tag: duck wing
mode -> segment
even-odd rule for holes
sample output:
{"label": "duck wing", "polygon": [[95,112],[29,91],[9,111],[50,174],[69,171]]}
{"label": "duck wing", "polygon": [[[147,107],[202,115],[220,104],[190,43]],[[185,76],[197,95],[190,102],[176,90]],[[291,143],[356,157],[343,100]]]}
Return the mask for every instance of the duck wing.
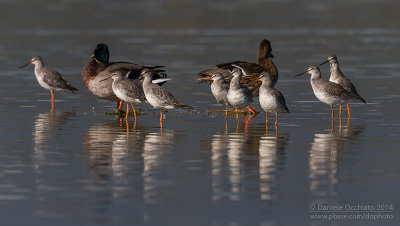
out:
{"label": "duck wing", "polygon": [[265,69],[263,66],[255,63],[246,62],[242,61],[234,61],[230,62],[221,64],[218,64],[217,67],[222,69],[229,70],[227,69],[231,70],[236,66],[240,68],[243,72],[244,75],[255,73],[260,73],[264,71]]}

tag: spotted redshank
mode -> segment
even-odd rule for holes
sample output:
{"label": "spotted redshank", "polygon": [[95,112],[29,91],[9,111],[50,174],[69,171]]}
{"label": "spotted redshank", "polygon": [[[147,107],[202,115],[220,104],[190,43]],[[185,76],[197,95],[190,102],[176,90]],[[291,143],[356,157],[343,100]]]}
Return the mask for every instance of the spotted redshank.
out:
{"label": "spotted redshank", "polygon": [[31,61],[26,64],[21,66],[20,68],[22,68],[31,64],[35,64],[34,73],[35,75],[39,84],[45,89],[50,91],[51,93],[51,105],[52,105],[51,109],[53,112],[54,106],[54,91],[69,90],[73,92],[74,94],[77,89],[70,85],[60,74],[60,73],[50,67],[46,66],[44,66],[44,63],[40,56],[36,56],[31,59]]}
{"label": "spotted redshank", "polygon": [[286,102],[284,97],[281,92],[273,87],[273,82],[272,78],[269,74],[268,72],[262,72],[259,77],[262,82],[262,85],[260,86],[259,97],[259,101],[261,106],[266,113],[266,128],[268,131],[268,113],[274,113],[276,118],[275,123],[275,127],[277,127],[277,120],[278,114],[283,113],[289,113],[289,110],[287,106],[286,107]]}
{"label": "spotted redshank", "polygon": [[[330,64],[330,72],[331,72],[330,76],[329,81],[338,84],[343,87],[347,91],[352,93],[357,96],[365,103],[365,101],[358,93],[355,87],[352,83],[348,78],[344,76],[339,67],[338,59],[337,59],[336,55],[332,55],[328,57],[328,60],[320,64],[320,66],[327,63],[328,61]],[[347,104],[348,116],[349,118],[350,116],[350,111],[349,104]],[[340,113],[341,115],[342,105],[340,105]]]}
{"label": "spotted redshank", "polygon": [[160,110],[160,125],[162,128],[162,123],[163,115],[162,110],[169,110],[179,108],[187,109],[191,109],[191,107],[183,104],[179,101],[170,93],[164,88],[156,84],[152,83],[153,77],[157,73],[154,69],[144,68],[141,74],[144,78],[143,84],[143,88],[145,96],[149,104],[156,108]]}
{"label": "spotted redshank", "polygon": [[308,70],[300,74],[296,75],[297,76],[304,74],[311,74],[310,82],[314,93],[317,98],[322,102],[331,106],[331,112],[332,112],[331,116],[333,121],[334,116],[333,105],[344,104],[351,102],[365,102],[361,97],[353,93],[346,90],[341,86],[333,82],[328,81],[321,78],[321,74],[320,70],[318,66],[313,65],[308,68]]}
{"label": "spotted redshank", "polygon": [[238,68],[233,68],[231,74],[232,72],[233,77],[230,83],[230,86],[227,95],[228,100],[229,104],[233,106],[234,107],[236,112],[236,116],[238,117],[238,110],[242,110],[246,108],[247,108],[254,114],[252,115],[256,114],[252,108],[248,108],[248,107],[253,101],[251,91],[246,87],[242,85],[240,81],[242,76],[242,70]]}
{"label": "spotted redshank", "polygon": [[143,89],[139,88],[134,82],[134,80],[128,79],[119,71],[117,71],[112,73],[109,77],[102,80],[99,82],[103,82],[109,79],[113,79],[112,86],[113,91],[116,96],[121,100],[128,103],[127,104],[126,119],[128,118],[129,110],[129,105],[130,103],[132,107],[134,112],[134,117],[136,121],[136,111],[133,105],[134,104],[142,104],[146,102],[146,99],[144,94]]}
{"label": "spotted redshank", "polygon": [[227,95],[229,88],[229,83],[225,81],[221,73],[216,73],[211,77],[213,81],[211,85],[211,90],[213,95],[217,101],[217,102],[225,105],[226,107],[226,114],[227,114],[229,102],[228,101]]}

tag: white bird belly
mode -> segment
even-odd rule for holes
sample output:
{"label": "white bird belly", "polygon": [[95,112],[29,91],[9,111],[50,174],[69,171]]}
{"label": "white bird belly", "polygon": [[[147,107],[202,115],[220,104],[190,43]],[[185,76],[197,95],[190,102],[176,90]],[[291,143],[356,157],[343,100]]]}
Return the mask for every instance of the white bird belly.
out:
{"label": "white bird belly", "polygon": [[322,102],[329,105],[345,104],[348,102],[342,99],[341,98],[326,94],[327,93],[321,92],[315,92],[315,96]]}
{"label": "white bird belly", "polygon": [[284,111],[284,107],[283,109],[282,106],[273,96],[266,94],[263,95],[260,93],[259,101],[261,106],[265,112],[274,113],[281,113]]}

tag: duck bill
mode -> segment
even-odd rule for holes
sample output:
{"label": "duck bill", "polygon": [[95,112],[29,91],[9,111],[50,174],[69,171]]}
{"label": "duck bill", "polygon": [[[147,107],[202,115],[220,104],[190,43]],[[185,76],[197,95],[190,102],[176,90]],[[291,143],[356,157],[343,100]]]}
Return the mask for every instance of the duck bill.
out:
{"label": "duck bill", "polygon": [[100,82],[102,82],[106,80],[111,79],[112,76],[110,76],[106,78],[99,81]]}
{"label": "duck bill", "polygon": [[89,57],[91,58],[95,58],[95,55],[93,54]]}
{"label": "duck bill", "polygon": [[304,71],[306,72],[303,72],[294,76],[295,77],[297,77],[301,75],[309,73],[309,71]]}
{"label": "duck bill", "polygon": [[326,60],[326,61],[318,65],[320,66],[325,64],[329,62],[329,60]]}
{"label": "duck bill", "polygon": [[19,67],[20,69],[25,67],[33,63],[32,62],[32,61],[29,62]]}

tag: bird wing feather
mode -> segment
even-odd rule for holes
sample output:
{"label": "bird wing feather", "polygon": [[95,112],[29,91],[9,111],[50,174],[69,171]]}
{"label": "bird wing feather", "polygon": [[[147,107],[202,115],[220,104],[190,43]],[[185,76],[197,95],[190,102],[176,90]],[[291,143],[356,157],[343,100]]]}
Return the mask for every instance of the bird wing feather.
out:
{"label": "bird wing feather", "polygon": [[329,89],[324,89],[324,92],[329,96],[333,96],[337,97],[341,99],[347,100],[354,99],[359,99],[361,98],[357,95],[348,91],[341,86],[341,85],[325,80],[320,80],[320,82],[327,84],[328,84],[333,88]]}
{"label": "bird wing feather", "polygon": [[141,102],[145,102],[146,100],[143,90],[140,89],[137,85],[132,82],[128,80],[125,80],[120,84],[123,88],[124,90],[128,90],[127,91],[126,95],[130,97],[131,98],[139,99]]}
{"label": "bird wing feather", "polygon": [[282,105],[285,109],[288,113],[289,111],[289,110],[286,104],[285,98],[284,97],[282,93],[278,90],[274,88],[273,88],[271,92],[272,95],[275,96],[278,101],[278,103]]}
{"label": "bird wing feather", "polygon": [[42,71],[45,75],[43,78],[43,81],[47,83],[50,86],[55,88],[59,88],[68,89],[69,85],[67,81],[62,77],[60,73],[53,69],[49,67],[44,67],[43,66]]}
{"label": "bird wing feather", "polygon": [[163,106],[173,105],[176,106],[181,106],[182,104],[170,93],[168,91],[157,85],[159,87],[152,87],[151,90],[153,97],[157,98],[159,103]]}

